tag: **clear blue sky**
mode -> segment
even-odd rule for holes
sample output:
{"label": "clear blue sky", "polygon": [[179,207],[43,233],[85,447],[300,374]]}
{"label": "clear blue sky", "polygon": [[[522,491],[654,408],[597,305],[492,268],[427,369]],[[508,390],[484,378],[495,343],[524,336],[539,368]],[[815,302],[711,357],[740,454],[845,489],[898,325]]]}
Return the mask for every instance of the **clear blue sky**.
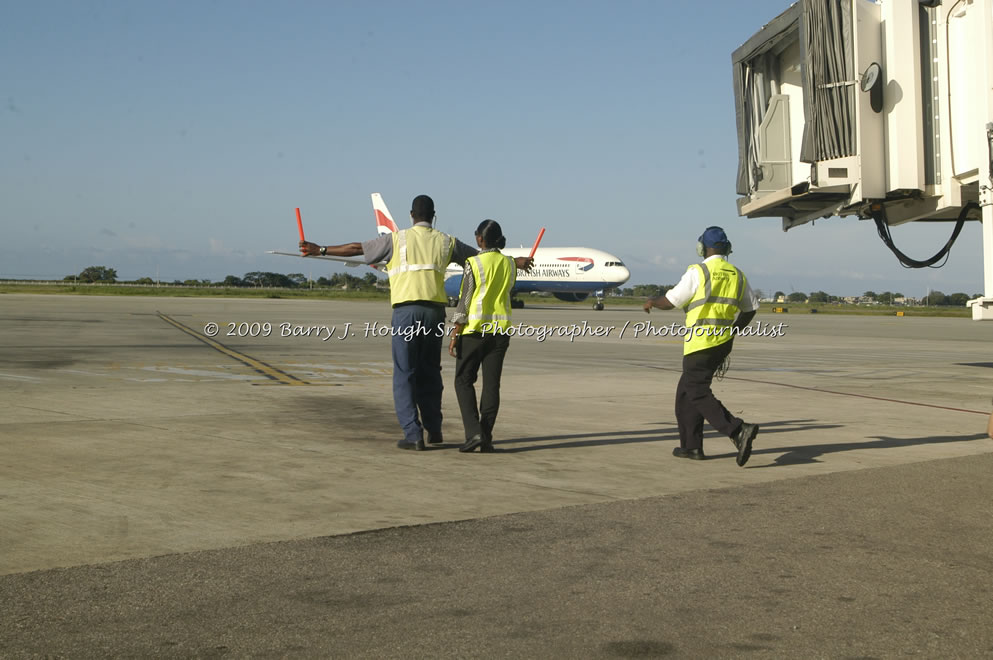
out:
{"label": "clear blue sky", "polygon": [[[632,270],[631,283],[674,283],[694,257],[695,238],[710,224],[724,225],[735,246],[733,261],[765,292],[822,289],[839,296],[887,290],[922,296],[927,288],[982,293],[982,255],[978,222],[966,226],[945,269],[904,270],[879,240],[871,223],[835,218],[782,233],[778,219],[738,219],[734,189],[737,155],[730,59],[732,51],[790,4],[784,0],[689,2],[307,2],[219,1],[160,3],[121,0],[10,3],[0,24],[0,277],[60,278],[96,264],[116,268],[121,278],[212,279],[258,270],[325,276],[336,266],[264,254],[269,249],[293,250],[297,240],[294,207],[301,206],[307,238],[330,245],[374,236],[370,192],[380,192],[402,226],[412,197],[426,192],[436,200],[439,227],[468,240],[479,220],[497,218],[512,244],[531,244],[540,226],[547,226],[544,246],[596,246],[620,256]],[[935,253],[952,229],[944,224],[895,228],[897,246],[919,260]]]}

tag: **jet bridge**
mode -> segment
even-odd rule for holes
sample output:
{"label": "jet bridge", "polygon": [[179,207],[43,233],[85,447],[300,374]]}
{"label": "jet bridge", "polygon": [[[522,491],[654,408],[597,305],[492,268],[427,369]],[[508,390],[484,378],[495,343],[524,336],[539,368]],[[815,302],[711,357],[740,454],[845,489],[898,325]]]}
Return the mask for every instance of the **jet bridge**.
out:
{"label": "jet bridge", "polygon": [[[904,265],[921,268],[942,261],[965,222],[982,219],[984,254],[984,297],[969,302],[975,319],[993,319],[993,0],[799,0],[746,41],[732,56],[739,157],[737,185],[739,215],[751,218],[780,217],[784,230],[821,218],[847,216],[873,220],[882,239]],[[950,241],[930,259],[919,261],[904,255],[893,243],[888,227],[912,221],[945,221],[952,225]]]}

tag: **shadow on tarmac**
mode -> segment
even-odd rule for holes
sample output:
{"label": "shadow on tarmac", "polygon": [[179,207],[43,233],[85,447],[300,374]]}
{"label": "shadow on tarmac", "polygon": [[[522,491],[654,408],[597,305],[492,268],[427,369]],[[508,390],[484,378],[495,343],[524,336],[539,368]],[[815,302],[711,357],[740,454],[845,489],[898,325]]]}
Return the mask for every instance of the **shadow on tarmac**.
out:
{"label": "shadow on tarmac", "polygon": [[[678,441],[678,430],[673,426],[666,428],[657,428],[629,431],[617,431],[518,438],[494,441],[496,452],[509,454],[545,450],[667,441]],[[847,451],[871,449],[893,449],[920,445],[981,440],[988,437],[984,432],[969,435],[908,438],[877,436],[872,441],[754,449],[752,455],[779,454],[771,464],[749,466],[757,468],[820,463],[819,457],[829,454]],[[837,428],[845,426],[840,424],[820,424],[808,420],[786,420],[762,423],[759,437],[776,433],[790,433]],[[708,459],[735,458],[735,452],[717,454],[707,453]],[[707,431],[705,439],[719,441],[724,437],[713,431]],[[454,449],[459,445],[447,444],[434,447],[428,445],[427,449]],[[507,446],[526,443],[543,443],[517,447]]]}
{"label": "shadow on tarmac", "polygon": [[[499,453],[516,453],[550,449],[562,449],[594,446],[678,440],[678,429],[673,425],[664,429],[660,428],[632,431],[614,431],[565,435],[542,436],[494,441],[494,445]],[[766,422],[761,425],[761,433],[765,434],[836,428],[840,426],[836,424],[817,424],[812,420],[785,420],[774,422]],[[522,447],[505,447],[509,444],[542,443],[557,440],[569,441]],[[711,430],[705,434],[704,438],[718,440],[724,437]]]}
{"label": "shadow on tarmac", "polygon": [[[828,454],[846,451],[872,449],[891,449],[921,445],[981,440],[988,436],[983,433],[955,436],[929,436],[914,438],[897,438],[882,436],[875,436],[875,440],[863,442],[829,444],[761,449],[754,449],[751,455],[781,453],[772,464],[749,466],[756,469],[789,465],[819,463],[818,457]],[[732,457],[735,454],[728,454],[709,456],[713,458]],[[759,437],[766,431],[762,428]]]}

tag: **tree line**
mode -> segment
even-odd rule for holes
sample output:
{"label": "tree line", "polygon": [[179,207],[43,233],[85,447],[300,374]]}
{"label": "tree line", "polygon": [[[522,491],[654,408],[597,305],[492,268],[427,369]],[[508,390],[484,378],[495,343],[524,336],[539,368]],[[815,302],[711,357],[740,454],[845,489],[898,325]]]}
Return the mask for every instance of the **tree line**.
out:
{"label": "tree line", "polygon": [[[844,297],[834,296],[822,291],[814,291],[808,295],[802,292],[793,292],[785,295],[782,291],[778,291],[773,296],[773,300],[783,300],[794,303],[815,303],[824,304],[848,302],[850,298],[856,298],[856,302],[863,303],[888,305],[899,304],[906,299],[903,293],[886,291],[879,293],[872,291],[866,291],[860,296]],[[953,306],[964,307],[969,299],[981,297],[979,293],[971,296],[961,292],[946,294],[937,290],[932,290],[922,298],[913,300],[913,304],[922,304],[930,306]]]}
{"label": "tree line", "polygon": [[[322,287],[355,290],[370,290],[389,286],[388,279],[378,277],[375,273],[368,272],[361,278],[345,273],[334,274],[329,278],[323,276],[312,282],[300,273],[283,274],[271,272],[253,271],[238,277],[230,274],[220,281],[188,279],[184,281],[176,280],[166,284],[194,286],[293,288]],[[849,298],[831,295],[823,291],[785,293],[777,290],[771,298],[775,301],[783,300],[792,303],[812,303],[819,304],[844,303]],[[69,275],[63,280],[89,283],[118,283],[116,270],[105,266],[89,266],[77,275]],[[931,306],[952,306],[963,307],[969,299],[980,298],[980,294],[969,295],[959,292],[947,295],[937,290],[932,290],[924,297],[915,302]],[[674,285],[641,284],[618,289],[617,293],[622,296],[642,298],[658,297],[665,294]],[[855,298],[862,302],[890,305],[905,297],[902,293],[885,291],[881,293],[867,291]],[[134,280],[136,284],[154,285],[159,283],[148,276]],[[756,288],[753,292],[761,299],[766,299],[766,293]]]}
{"label": "tree line", "polygon": [[[206,279],[175,280],[164,284],[192,286],[290,288],[307,288],[312,286],[356,290],[374,290],[388,285],[388,280],[380,278],[374,273],[366,273],[362,278],[344,273],[334,274],[329,277],[321,277],[313,282],[301,273],[284,274],[271,272],[253,271],[240,276],[228,275],[223,280],[216,282]],[[66,276],[63,281],[75,281],[85,283],[98,283],[111,284],[120,282],[116,269],[103,266],[91,266],[84,269],[79,274]],[[132,282],[136,284],[154,285],[163,283],[148,277],[141,277]]]}
{"label": "tree line", "polygon": [[[801,303],[824,304],[840,304],[854,301],[860,303],[890,305],[899,304],[906,299],[903,293],[886,291],[879,293],[867,291],[860,296],[835,296],[823,291],[814,291],[809,294],[802,292],[792,292],[788,294],[777,290],[770,298],[774,301],[782,301],[797,304]],[[937,290],[932,290],[922,298],[913,300],[911,304],[934,306],[951,306],[964,307],[968,300],[981,297],[978,293],[971,296],[961,292],[946,294]],[[645,298],[661,296],[674,286],[672,285],[647,284],[617,289],[617,294],[623,296]],[[760,289],[755,289],[754,293],[760,299],[767,299],[767,294]]]}
{"label": "tree line", "polygon": [[643,284],[630,287],[621,288],[617,290],[618,294],[622,296],[643,298],[658,297],[670,290],[674,285]]}

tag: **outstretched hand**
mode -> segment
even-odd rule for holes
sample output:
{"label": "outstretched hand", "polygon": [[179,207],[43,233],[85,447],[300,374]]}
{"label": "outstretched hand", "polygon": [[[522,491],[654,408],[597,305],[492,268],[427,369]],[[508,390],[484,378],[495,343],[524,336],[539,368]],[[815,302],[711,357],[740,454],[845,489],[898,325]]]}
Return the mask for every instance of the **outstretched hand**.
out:
{"label": "outstretched hand", "polygon": [[306,241],[299,241],[299,248],[301,252],[301,256],[314,256],[319,255],[320,251],[320,246],[314,243]]}
{"label": "outstretched hand", "polygon": [[670,310],[676,308],[669,299],[666,294],[660,296],[655,298],[650,298],[644,303],[643,308],[646,313],[651,313],[652,308],[657,308],[663,310]]}
{"label": "outstretched hand", "polygon": [[530,257],[515,257],[514,259],[517,269],[522,270],[529,273],[533,265],[533,259]]}

